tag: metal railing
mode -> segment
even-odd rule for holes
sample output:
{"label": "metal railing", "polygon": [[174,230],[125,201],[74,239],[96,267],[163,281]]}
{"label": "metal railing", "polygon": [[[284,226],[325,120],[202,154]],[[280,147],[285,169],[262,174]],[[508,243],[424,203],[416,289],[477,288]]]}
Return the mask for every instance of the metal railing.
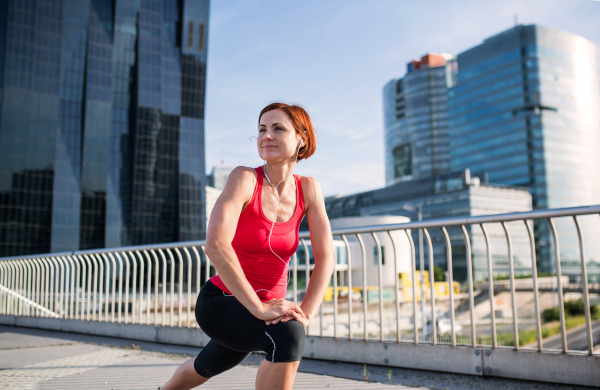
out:
{"label": "metal railing", "polygon": [[[536,333],[537,351],[544,352],[537,264],[533,221],[546,220],[552,235],[552,260],[555,268],[562,353],[575,354],[568,347],[559,240],[554,220],[565,216],[571,219],[577,231],[581,269],[581,293],[585,309],[585,330],[587,337],[587,354],[594,355],[594,350],[585,246],[580,220],[581,215],[600,214],[600,205],[493,215],[431,220],[398,224],[336,229],[331,233],[342,241],[347,251],[347,264],[338,267],[348,273],[345,288],[348,293],[345,302],[340,302],[338,272],[332,274],[333,299],[331,303],[323,302],[318,316],[319,328],[314,336],[325,337],[324,322],[333,320],[333,339],[353,339],[421,343],[434,345],[443,344],[455,347],[459,344],[474,348],[487,344],[493,349],[499,348],[498,331],[494,294],[494,267],[489,229],[492,224],[501,227],[505,238],[509,273],[512,349],[519,351],[519,317],[516,300],[513,243],[509,226],[519,224],[526,229],[530,250],[532,289],[534,306],[532,323]],[[69,319],[178,327],[197,327],[193,311],[196,297],[201,287],[215,272],[210,260],[204,253],[204,241],[187,242],[71,252],[0,259],[0,313],[19,316],[56,317]],[[395,277],[393,302],[384,302],[382,238],[391,243],[394,274],[398,275],[400,244],[396,231],[405,236],[410,250],[410,271],[412,280],[416,281],[415,247],[411,232],[419,229],[424,233],[429,270],[434,270],[431,230],[442,232],[449,296],[444,302],[436,299],[434,272],[429,273],[429,294],[427,313],[431,329],[420,327],[417,283],[412,283],[412,302],[403,302],[399,277]],[[484,237],[487,265],[487,287],[489,316],[476,320],[472,252],[471,243],[474,229],[479,229]],[[448,232],[451,228],[460,229],[466,256],[466,293],[457,294],[453,290],[453,244]],[[299,301],[298,275],[300,268],[307,287],[313,265],[309,263],[308,232],[300,232],[300,249],[304,256],[305,265],[300,267],[297,255],[292,256],[290,267],[292,284],[291,299]],[[373,240],[377,248],[377,304],[368,302],[366,235]],[[437,330],[440,305],[448,312],[442,316],[450,323],[450,331],[443,335]],[[456,309],[461,300],[466,308],[462,321],[466,331],[459,335]],[[359,265],[362,278],[359,286],[352,285],[353,260]],[[359,242],[361,257],[353,259],[349,241]],[[402,318],[408,312],[411,337],[405,338],[407,322]],[[378,337],[368,330],[373,319],[379,330]],[[362,298],[354,303],[353,290],[361,290]],[[337,329],[342,324],[348,329],[343,338]],[[307,330],[308,334],[315,333],[312,324]],[[478,337],[482,324],[486,330]],[[391,330],[386,336],[384,325]]]}

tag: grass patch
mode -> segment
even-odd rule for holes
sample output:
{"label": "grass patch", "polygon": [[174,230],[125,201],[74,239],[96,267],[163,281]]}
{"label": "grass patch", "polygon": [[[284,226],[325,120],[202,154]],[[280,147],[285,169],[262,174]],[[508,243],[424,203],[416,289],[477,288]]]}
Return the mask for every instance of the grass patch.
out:
{"label": "grass patch", "polygon": [[[532,328],[519,332],[519,345],[522,346],[529,344],[537,340],[537,333],[535,328]],[[555,321],[555,322],[548,323],[542,326],[542,338],[544,339],[560,333],[560,323]],[[567,317],[565,323],[566,330],[569,330],[585,323],[585,316],[581,315],[582,316]],[[512,334],[508,333],[499,333],[496,340],[504,345],[514,345],[514,338]]]}

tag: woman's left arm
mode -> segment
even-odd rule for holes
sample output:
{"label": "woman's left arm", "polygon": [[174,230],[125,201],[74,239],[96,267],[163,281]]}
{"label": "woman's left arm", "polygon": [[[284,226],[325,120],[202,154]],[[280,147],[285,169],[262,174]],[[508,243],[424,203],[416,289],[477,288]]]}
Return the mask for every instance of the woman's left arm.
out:
{"label": "woman's left arm", "polygon": [[[311,275],[307,291],[300,307],[306,316],[301,319],[305,328],[317,311],[323,299],[331,278],[334,267],[333,242],[330,225],[326,212],[323,196],[319,185],[316,179],[308,177],[302,177],[302,183],[306,209],[306,217],[308,222],[312,249],[315,259],[315,265]],[[265,323],[272,324],[282,321],[287,321],[293,318],[288,316],[284,316]]]}

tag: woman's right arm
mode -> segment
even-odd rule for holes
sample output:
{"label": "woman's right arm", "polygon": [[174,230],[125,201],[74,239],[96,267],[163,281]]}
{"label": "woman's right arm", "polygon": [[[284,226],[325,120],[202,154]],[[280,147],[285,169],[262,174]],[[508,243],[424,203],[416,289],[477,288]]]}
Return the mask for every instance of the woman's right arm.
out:
{"label": "woman's right arm", "polygon": [[291,315],[296,318],[304,315],[300,307],[292,302],[284,300],[274,300],[262,303],[245,276],[235,252],[231,244],[235,234],[240,215],[245,204],[249,201],[253,194],[256,180],[251,168],[237,167],[230,174],[225,187],[212,210],[207,233],[205,252],[210,259],[221,279],[230,292],[256,317],[263,320],[269,320],[285,314]]}

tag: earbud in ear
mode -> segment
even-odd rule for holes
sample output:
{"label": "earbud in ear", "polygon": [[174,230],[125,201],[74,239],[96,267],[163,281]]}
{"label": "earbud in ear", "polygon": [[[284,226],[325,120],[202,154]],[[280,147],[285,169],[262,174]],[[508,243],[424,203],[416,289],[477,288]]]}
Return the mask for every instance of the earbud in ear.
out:
{"label": "earbud in ear", "polygon": [[303,146],[304,144],[303,140],[301,139],[299,146],[299,148]]}

